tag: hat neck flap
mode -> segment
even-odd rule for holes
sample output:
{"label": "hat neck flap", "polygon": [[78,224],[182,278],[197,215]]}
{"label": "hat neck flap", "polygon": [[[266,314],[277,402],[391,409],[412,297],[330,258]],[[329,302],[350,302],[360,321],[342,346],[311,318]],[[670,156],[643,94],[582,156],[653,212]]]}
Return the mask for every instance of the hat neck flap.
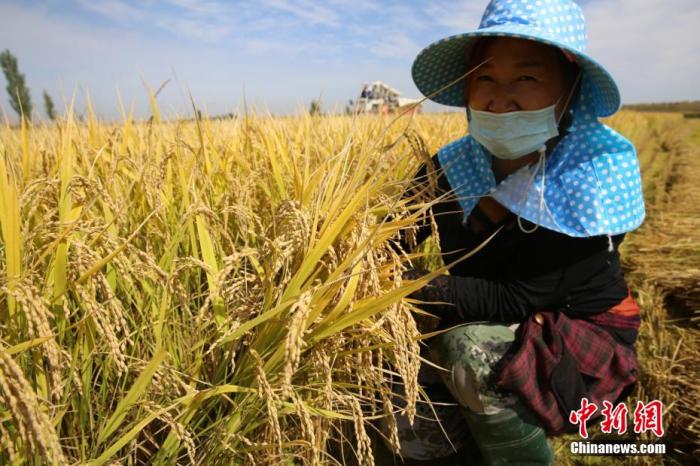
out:
{"label": "hat neck flap", "polygon": [[541,197],[542,175],[535,164],[522,167],[497,184],[492,168],[492,155],[469,135],[450,143],[438,151],[439,161],[462,208],[466,219],[480,198],[489,195],[515,214],[542,227],[575,237],[621,234],[636,229],[643,221],[645,213],[638,159],[633,144],[611,128],[599,122],[595,114],[593,86],[584,72],[579,95],[572,109],[572,122],[567,133],[546,156],[544,176],[544,195]]}

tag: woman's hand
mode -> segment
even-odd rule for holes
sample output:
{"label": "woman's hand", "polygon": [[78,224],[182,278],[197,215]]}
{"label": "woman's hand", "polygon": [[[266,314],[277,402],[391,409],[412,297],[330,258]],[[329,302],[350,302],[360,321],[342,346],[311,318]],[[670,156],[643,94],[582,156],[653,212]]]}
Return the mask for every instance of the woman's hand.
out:
{"label": "woman's hand", "polygon": [[[455,306],[451,304],[450,279],[449,275],[440,275],[429,282],[421,288],[411,293],[408,297],[409,298],[424,302],[418,305],[421,309],[435,316],[437,318],[416,314],[414,314],[414,318],[421,332],[425,333],[433,330],[439,325],[451,324],[455,322],[457,315]],[[416,280],[430,273],[429,271],[422,269],[410,269],[402,274],[402,278],[409,280]]]}

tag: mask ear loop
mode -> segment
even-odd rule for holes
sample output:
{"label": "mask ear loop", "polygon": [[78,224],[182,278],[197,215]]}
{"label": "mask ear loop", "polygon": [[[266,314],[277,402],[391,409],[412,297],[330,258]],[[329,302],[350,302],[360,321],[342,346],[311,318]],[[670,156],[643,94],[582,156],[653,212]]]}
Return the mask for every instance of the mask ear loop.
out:
{"label": "mask ear loop", "polygon": [[[545,181],[545,175],[546,161],[545,157],[546,149],[546,145],[544,145],[538,150],[539,154],[538,162],[528,183],[528,186],[523,195],[520,202],[520,208],[524,202],[537,174],[537,170],[541,170],[541,182],[539,200],[537,221],[532,229],[526,229],[522,224],[521,215],[516,216],[519,229],[524,233],[529,234],[534,233],[538,228],[541,221],[542,215],[545,205],[544,195],[546,186]],[[582,74],[582,70],[579,70],[577,77],[573,84],[565,102],[564,109],[557,119],[556,124],[558,127],[563,116],[567,110],[573,93],[577,86]],[[558,104],[560,97],[554,105]]]}
{"label": "mask ear loop", "polygon": [[544,145],[538,150],[539,154],[537,165],[528,182],[528,186],[521,198],[520,204],[521,208],[523,203],[524,202],[537,174],[537,170],[541,169],[541,180],[540,197],[539,201],[537,221],[532,229],[527,229],[523,226],[521,214],[517,216],[517,221],[519,229],[524,233],[528,234],[533,233],[537,230],[541,221],[542,212],[544,205],[545,179],[545,156],[546,146]]}

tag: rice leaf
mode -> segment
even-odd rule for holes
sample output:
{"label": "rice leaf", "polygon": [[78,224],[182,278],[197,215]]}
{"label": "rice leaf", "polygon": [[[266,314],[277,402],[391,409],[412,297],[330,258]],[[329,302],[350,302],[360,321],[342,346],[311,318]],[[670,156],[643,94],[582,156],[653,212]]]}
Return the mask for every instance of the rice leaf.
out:
{"label": "rice leaf", "polygon": [[121,426],[122,422],[131,408],[145,393],[156,370],[168,355],[166,350],[162,349],[157,351],[155,355],[139,375],[127,393],[120,401],[111,415],[100,430],[97,441],[99,446]]}
{"label": "rice leaf", "polygon": [[[6,265],[7,283],[11,290],[21,275],[22,239],[20,232],[20,214],[16,188],[16,181],[13,175],[8,172],[4,154],[0,153],[0,225],[4,244]],[[14,297],[8,296],[7,300],[8,306],[8,315],[11,319],[15,312],[16,304]]]}

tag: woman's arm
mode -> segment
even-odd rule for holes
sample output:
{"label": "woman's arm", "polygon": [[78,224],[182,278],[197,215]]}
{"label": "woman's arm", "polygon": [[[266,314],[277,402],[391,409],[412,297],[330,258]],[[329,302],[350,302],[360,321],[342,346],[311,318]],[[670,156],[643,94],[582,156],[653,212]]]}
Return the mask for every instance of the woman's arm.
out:
{"label": "woman's arm", "polygon": [[474,321],[517,322],[540,310],[560,310],[577,316],[605,311],[626,296],[627,288],[620,269],[618,252],[608,250],[607,238],[573,238],[549,231],[543,231],[528,240],[512,259],[498,279],[489,279],[448,275],[439,277],[411,297],[426,301],[439,301],[449,303],[444,305],[424,305],[423,309],[440,317],[444,326]]}
{"label": "woman's arm", "polygon": [[[465,277],[450,275],[444,275],[436,278],[420,290],[410,295],[410,297],[426,302],[419,307],[441,319],[442,327],[477,321],[502,322],[518,322],[542,308],[537,304],[546,302],[556,289],[561,279],[561,273],[553,273],[530,280],[513,280],[505,281],[491,280],[474,277]],[[403,278],[415,279],[420,277],[424,272],[412,271]]]}

